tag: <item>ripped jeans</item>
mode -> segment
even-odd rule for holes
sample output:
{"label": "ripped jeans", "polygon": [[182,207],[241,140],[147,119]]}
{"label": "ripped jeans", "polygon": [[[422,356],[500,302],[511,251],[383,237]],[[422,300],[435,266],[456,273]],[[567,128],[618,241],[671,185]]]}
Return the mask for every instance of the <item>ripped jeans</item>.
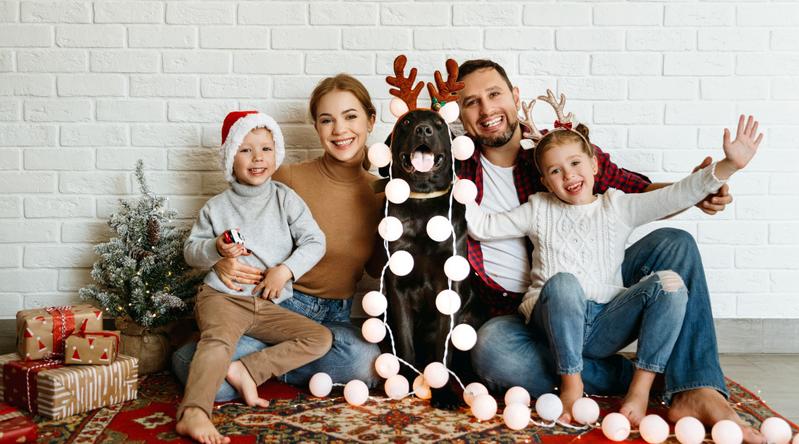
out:
{"label": "ripped jeans", "polygon": [[608,302],[603,304],[588,300],[577,278],[570,273],[558,273],[548,280],[542,290],[531,315],[531,324],[545,333],[553,354],[558,374],[575,374],[583,371],[583,356],[594,359],[602,359],[613,355],[638,338],[638,347],[634,363],[637,368],[658,373],[664,372],[683,323],[688,294],[680,276],[670,271],[661,271],[646,277]]}

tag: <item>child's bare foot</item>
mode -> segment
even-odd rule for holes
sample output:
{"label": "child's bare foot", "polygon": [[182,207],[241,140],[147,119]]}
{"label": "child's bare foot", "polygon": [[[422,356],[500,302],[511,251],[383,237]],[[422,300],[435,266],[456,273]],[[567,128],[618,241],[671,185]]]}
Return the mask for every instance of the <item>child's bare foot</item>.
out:
{"label": "child's bare foot", "polygon": [[210,419],[203,410],[195,407],[189,407],[184,410],[182,417],[176,425],[176,430],[178,434],[188,436],[200,443],[205,444],[226,444],[230,442],[229,438],[221,435],[214,426]]}
{"label": "child's bare foot", "polygon": [[233,361],[229,367],[227,372],[226,379],[242,396],[245,402],[249,406],[266,407],[269,405],[269,401],[258,396],[257,387],[252,377],[244,365],[239,361]]}
{"label": "child's bare foot", "polygon": [[649,391],[636,391],[630,390],[625,397],[620,408],[620,413],[626,417],[634,427],[638,426],[643,418],[645,417],[649,399]]}
{"label": "child's bare foot", "polygon": [[739,424],[743,430],[744,444],[761,444],[766,442],[764,436],[756,429],[745,423],[719,392],[711,388],[696,388],[675,394],[668,412],[668,420],[675,422],[685,416],[692,416],[698,419],[708,427],[723,419],[729,419]]}
{"label": "child's bare foot", "polygon": [[563,412],[559,419],[560,422],[569,424],[572,420],[572,406],[577,400],[583,397],[584,391],[584,386],[580,374],[576,374],[572,375],[562,375],[562,383],[560,389],[560,393],[559,397],[563,405]]}

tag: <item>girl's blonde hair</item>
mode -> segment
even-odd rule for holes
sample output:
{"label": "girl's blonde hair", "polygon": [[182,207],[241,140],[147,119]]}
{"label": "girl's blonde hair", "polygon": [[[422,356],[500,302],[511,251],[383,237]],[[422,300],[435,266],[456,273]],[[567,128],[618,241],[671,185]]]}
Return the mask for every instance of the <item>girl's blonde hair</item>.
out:
{"label": "girl's blonde hair", "polygon": [[536,145],[534,153],[534,159],[536,167],[541,175],[543,173],[541,163],[544,154],[548,151],[559,146],[570,143],[579,143],[582,147],[583,152],[590,157],[594,157],[595,153],[593,146],[590,142],[588,127],[583,124],[579,124],[573,130],[565,129],[558,129],[548,132]]}
{"label": "girl's blonde hair", "polygon": [[320,81],[312,92],[309,104],[309,108],[310,114],[314,122],[316,121],[319,102],[323,96],[335,90],[346,91],[352,93],[357,99],[363,107],[369,117],[376,116],[376,109],[366,88],[361,82],[348,74],[341,73],[335,76],[326,78]]}

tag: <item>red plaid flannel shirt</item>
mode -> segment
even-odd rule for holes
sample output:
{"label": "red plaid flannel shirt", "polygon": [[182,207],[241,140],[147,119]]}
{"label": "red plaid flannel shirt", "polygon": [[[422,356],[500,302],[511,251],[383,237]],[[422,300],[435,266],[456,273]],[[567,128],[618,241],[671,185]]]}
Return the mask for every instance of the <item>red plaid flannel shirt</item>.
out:
{"label": "red plaid flannel shirt", "polygon": [[[523,294],[506,291],[486,273],[480,243],[468,236],[467,241],[468,259],[476,275],[480,277],[482,282],[474,282],[475,289],[489,308],[492,317],[507,314],[515,313]],[[599,167],[599,171],[595,179],[594,193],[603,193],[611,187],[628,193],[642,193],[651,182],[646,176],[620,168],[611,161],[609,155],[594,145]],[[529,195],[541,191],[547,191],[541,181],[533,159],[533,150],[523,150],[519,152],[513,171],[514,181],[520,203],[526,202]],[[483,196],[483,173],[480,158],[480,147],[476,147],[475,153],[470,159],[458,162],[457,171],[459,178],[472,180],[476,185],[478,192],[476,200],[479,204]],[[532,251],[532,244],[527,240],[528,256]]]}

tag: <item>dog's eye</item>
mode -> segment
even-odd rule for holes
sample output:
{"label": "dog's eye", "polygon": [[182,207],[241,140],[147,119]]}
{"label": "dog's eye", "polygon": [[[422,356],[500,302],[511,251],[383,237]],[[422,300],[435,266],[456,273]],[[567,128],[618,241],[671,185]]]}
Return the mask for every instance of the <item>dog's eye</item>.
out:
{"label": "dog's eye", "polygon": [[410,120],[409,119],[405,119],[402,121],[402,125],[404,126],[408,126],[406,125],[410,124]]}

